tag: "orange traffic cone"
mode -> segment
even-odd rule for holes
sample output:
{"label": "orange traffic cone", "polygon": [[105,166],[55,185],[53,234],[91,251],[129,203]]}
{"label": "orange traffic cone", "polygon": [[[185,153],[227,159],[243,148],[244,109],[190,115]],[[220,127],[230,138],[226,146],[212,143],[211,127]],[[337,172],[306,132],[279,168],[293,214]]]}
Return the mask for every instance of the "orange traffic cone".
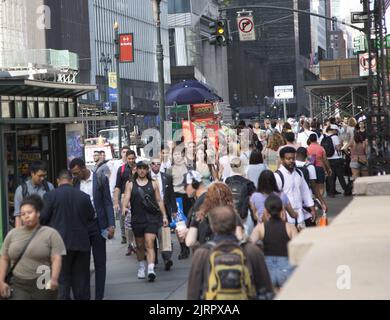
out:
{"label": "orange traffic cone", "polygon": [[320,227],[324,227],[328,226],[328,221],[326,212],[324,212],[322,216],[319,220],[319,222],[318,226]]}

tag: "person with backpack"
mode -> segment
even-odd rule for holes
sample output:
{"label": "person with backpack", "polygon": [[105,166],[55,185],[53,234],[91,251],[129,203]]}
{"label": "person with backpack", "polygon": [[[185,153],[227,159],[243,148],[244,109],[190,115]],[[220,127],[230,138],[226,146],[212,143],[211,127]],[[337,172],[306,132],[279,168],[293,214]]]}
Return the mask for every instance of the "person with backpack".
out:
{"label": "person with backpack", "polygon": [[122,165],[117,169],[116,182],[115,186],[113,199],[114,209],[115,213],[119,216],[121,232],[122,240],[122,244],[128,243],[128,249],[126,255],[130,255],[134,252],[135,254],[135,239],[131,227],[126,229],[125,224],[126,216],[121,213],[121,203],[126,186],[127,182],[132,180],[132,178],[136,170],[136,153],[128,147],[126,147],[125,161],[123,161]]}
{"label": "person with backpack", "polygon": [[317,134],[313,134],[309,136],[310,145],[307,149],[307,154],[309,162],[316,167],[317,179],[317,186],[321,195],[324,196],[325,188],[326,176],[330,177],[332,175],[332,171],[327,157],[326,152],[323,146],[319,144]]}
{"label": "person with backpack", "polygon": [[334,198],[336,194],[336,177],[337,177],[344,191],[344,196],[349,196],[352,194],[350,186],[348,186],[345,180],[344,173],[344,161],[341,154],[342,143],[338,135],[339,129],[337,125],[331,124],[327,129],[327,135],[323,139],[321,143],[325,150],[332,171],[332,175],[328,177],[327,182],[328,186],[327,187],[329,197]]}
{"label": "person with backpack", "polygon": [[168,218],[164,204],[157,181],[152,180],[149,171],[149,165],[143,161],[137,162],[137,171],[133,178],[133,181],[127,184],[122,203],[122,212],[126,212],[129,207],[131,210],[131,222],[136,240],[137,248],[137,259],[139,263],[138,274],[137,272],[138,279],[146,279],[145,268],[145,250],[146,248],[147,272],[147,278],[149,282],[155,281],[156,277],[155,268],[156,254],[154,245],[161,223],[166,227],[168,226]]}
{"label": "person with backpack", "polygon": [[[225,180],[225,182],[229,187],[232,192],[233,196],[234,204],[237,211],[242,220],[245,227],[245,233],[249,236],[257,219],[256,215],[252,211],[250,207],[250,199],[251,195],[255,192],[256,188],[253,182],[245,177],[245,170],[240,158],[237,157],[232,159],[230,164],[232,169],[233,175]],[[251,213],[249,217],[249,212]]]}
{"label": "person with backpack", "polygon": [[312,193],[301,171],[296,169],[296,150],[292,147],[285,147],[280,152],[280,157],[282,164],[279,169],[275,173],[278,189],[287,195],[294,211],[298,213],[298,218],[294,219],[287,215],[288,222],[297,226],[302,229],[306,227],[303,207],[310,211],[312,223],[314,223],[316,219],[316,211],[314,206],[314,202],[312,198]]}
{"label": "person with backpack", "polygon": [[106,276],[106,240],[114,238],[115,230],[115,218],[108,180],[107,176],[95,174],[87,168],[83,159],[79,158],[74,158],[69,165],[74,181],[74,187],[89,195],[92,204],[95,210],[95,214],[96,218],[93,222],[89,224],[88,228],[95,268],[95,300],[102,300],[104,296]]}
{"label": "person with backpack", "polygon": [[263,253],[256,245],[246,242],[239,242],[235,235],[236,225],[236,214],[233,206],[226,206],[224,207],[217,207],[210,211],[208,215],[211,228],[215,236],[213,241],[207,243],[195,251],[192,261],[188,281],[187,300],[230,300],[273,299],[272,283],[266,265]]}
{"label": "person with backpack", "polygon": [[259,177],[256,192],[251,196],[250,200],[250,204],[252,208],[252,211],[257,213],[258,221],[259,223],[265,220],[268,216],[264,215],[265,201],[269,196],[273,194],[279,196],[282,200],[285,209],[292,219],[298,218],[298,214],[293,209],[286,194],[279,191],[275,177],[273,172],[269,170],[264,170]]}
{"label": "person with backpack", "polygon": [[46,181],[47,171],[47,166],[45,162],[41,161],[34,161],[30,166],[30,172],[31,178],[24,182],[16,189],[14,197],[14,207],[15,227],[17,228],[22,226],[20,215],[20,207],[22,202],[26,197],[31,195],[36,194],[43,198],[44,194],[54,189],[54,187],[51,183]]}
{"label": "person with backpack", "polygon": [[265,213],[270,216],[270,219],[264,223],[258,224],[251,235],[251,239],[252,243],[257,243],[259,240],[263,242],[263,246],[266,264],[274,287],[277,291],[285,284],[294,269],[290,264],[288,258],[288,242],[298,234],[298,231],[295,226],[285,222],[283,219],[284,208],[283,210],[283,203],[280,197],[276,195],[270,195],[265,202]]}
{"label": "person with backpack", "polygon": [[[323,172],[321,167],[317,167],[307,160],[307,150],[301,146],[297,151],[296,156],[296,163],[297,169],[301,171],[315,199],[318,199],[320,205],[323,212],[327,212],[328,208],[324,198],[320,191],[319,185],[324,185],[324,174],[320,177],[318,173]],[[311,215],[305,209],[305,218],[306,226],[315,226],[310,223],[311,221]]]}

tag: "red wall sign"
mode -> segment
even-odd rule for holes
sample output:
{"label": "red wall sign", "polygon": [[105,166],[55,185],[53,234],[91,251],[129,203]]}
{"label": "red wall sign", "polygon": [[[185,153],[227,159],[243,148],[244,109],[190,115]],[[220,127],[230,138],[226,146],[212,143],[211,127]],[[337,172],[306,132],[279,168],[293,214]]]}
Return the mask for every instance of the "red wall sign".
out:
{"label": "red wall sign", "polygon": [[134,62],[134,55],[133,38],[133,34],[131,33],[129,34],[121,34],[119,35],[120,51],[120,62],[123,63],[130,63]]}

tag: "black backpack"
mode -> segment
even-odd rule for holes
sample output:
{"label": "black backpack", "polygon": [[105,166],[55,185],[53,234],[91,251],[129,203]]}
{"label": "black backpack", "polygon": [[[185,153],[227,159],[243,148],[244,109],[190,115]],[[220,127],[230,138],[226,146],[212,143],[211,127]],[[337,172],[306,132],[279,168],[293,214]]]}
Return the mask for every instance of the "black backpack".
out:
{"label": "black backpack", "polygon": [[321,146],[325,149],[326,155],[329,158],[333,156],[335,152],[335,148],[333,143],[332,136],[324,135],[323,139],[321,142]]}
{"label": "black backpack", "polygon": [[[24,180],[21,184],[22,190],[22,195],[23,199],[27,197],[29,194],[27,185],[25,181]],[[43,183],[42,184],[44,188],[46,193],[50,191],[50,189],[49,185],[47,181],[43,181]]]}
{"label": "black backpack", "polygon": [[242,219],[246,219],[248,215],[249,205],[249,196],[252,191],[249,187],[247,181],[242,181],[245,179],[237,175],[226,179],[226,183],[229,187],[232,192],[235,206],[236,209]]}
{"label": "black backpack", "polygon": [[309,165],[312,165],[310,164],[306,164],[302,167],[298,167],[296,168],[298,173],[301,173],[301,177],[303,175],[304,178],[306,182],[310,189],[310,174],[308,168]]}

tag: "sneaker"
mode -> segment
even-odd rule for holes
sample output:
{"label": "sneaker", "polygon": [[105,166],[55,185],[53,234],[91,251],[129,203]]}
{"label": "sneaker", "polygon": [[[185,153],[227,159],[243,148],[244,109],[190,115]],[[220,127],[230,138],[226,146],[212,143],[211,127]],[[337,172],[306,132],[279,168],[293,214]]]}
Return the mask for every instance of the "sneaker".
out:
{"label": "sneaker", "polygon": [[126,237],[122,237],[121,245],[122,244],[126,244],[127,242],[127,241]]}
{"label": "sneaker", "polygon": [[140,267],[138,270],[138,279],[144,279],[146,278],[145,273],[145,268]]}
{"label": "sneaker", "polygon": [[165,271],[169,271],[173,264],[172,260],[169,260],[165,261]]}
{"label": "sneaker", "polygon": [[156,275],[154,271],[149,271],[148,274],[148,281],[150,282],[154,282],[156,278]]}

